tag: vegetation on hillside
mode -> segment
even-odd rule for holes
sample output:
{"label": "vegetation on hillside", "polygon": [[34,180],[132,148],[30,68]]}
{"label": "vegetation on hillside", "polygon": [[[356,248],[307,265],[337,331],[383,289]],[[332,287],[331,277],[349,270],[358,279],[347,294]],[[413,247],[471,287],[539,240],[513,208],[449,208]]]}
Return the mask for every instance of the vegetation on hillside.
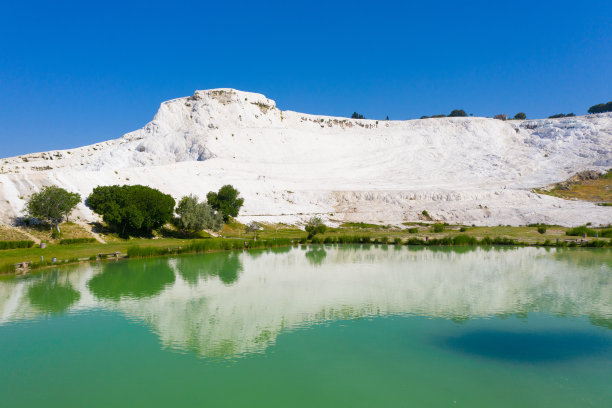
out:
{"label": "vegetation on hillside", "polygon": [[140,235],[145,234],[150,234],[153,230],[161,227],[172,219],[174,211],[175,201],[171,196],[149,187],[140,185],[127,185],[121,186],[116,185],[112,186],[100,186],[95,188],[86,201],[86,205],[93,211],[101,216],[108,225],[114,227],[121,236],[132,234]]}
{"label": "vegetation on hillside", "polygon": [[321,218],[315,216],[310,219],[305,225],[305,229],[308,234],[308,239],[312,239],[316,234],[323,234],[327,230],[327,226],[323,222]]}
{"label": "vegetation on hillside", "polygon": [[236,217],[244,203],[244,199],[239,196],[239,191],[231,185],[223,185],[217,193],[210,191],[207,195],[208,204],[215,210],[221,213],[224,221],[227,222],[232,217]]}
{"label": "vegetation on hillside", "polygon": [[544,188],[534,189],[534,191],[540,194],[545,194],[566,199],[579,200],[595,202],[601,205],[612,205],[612,168],[605,173],[601,173],[594,171],[586,171],[578,173],[567,180]]}
{"label": "vegetation on hillside", "polygon": [[177,207],[176,212],[178,215],[176,222],[177,226],[184,230],[195,231],[199,231],[204,229],[208,229],[216,231],[220,229],[223,223],[223,216],[220,212],[216,211],[206,202],[198,202],[197,197],[190,195],[182,198]]}
{"label": "vegetation on hillside", "polygon": [[56,229],[58,234],[62,234],[59,225],[64,219],[68,220],[68,217],[81,200],[79,193],[72,193],[60,187],[54,186],[47,186],[42,188],[40,192],[32,194],[29,198],[26,204],[26,213],[28,218],[35,218],[48,224]]}
{"label": "vegetation on hillside", "polygon": [[547,118],[559,118],[570,117],[574,117],[575,115],[574,113],[562,114],[564,113],[560,113],[558,114],[552,115]]}
{"label": "vegetation on hillside", "polygon": [[612,112],[612,101],[610,101],[611,102],[597,104],[592,106],[588,109],[588,113],[591,114],[599,113]]}

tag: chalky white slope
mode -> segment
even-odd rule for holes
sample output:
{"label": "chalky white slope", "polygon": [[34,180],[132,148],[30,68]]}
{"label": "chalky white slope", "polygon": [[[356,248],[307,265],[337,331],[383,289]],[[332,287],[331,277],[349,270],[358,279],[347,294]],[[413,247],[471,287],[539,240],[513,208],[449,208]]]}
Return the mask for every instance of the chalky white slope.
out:
{"label": "chalky white slope", "polygon": [[[279,110],[273,101],[261,95],[228,89],[196,91],[193,96],[163,102],[154,119],[143,128],[117,139],[80,148],[25,155],[0,160],[0,222],[7,223],[22,213],[26,197],[46,185],[55,184],[87,196],[95,186],[115,184],[146,184],[178,197],[192,193],[204,198],[206,193],[225,184],[234,184],[246,200],[239,219],[296,223],[316,214],[330,220],[394,223],[419,220],[424,209],[436,220],[468,224],[489,225],[506,224],[517,225],[540,222],[573,225],[585,223],[606,224],[612,222],[612,207],[600,207],[590,203],[563,200],[531,193],[530,189],[563,180],[582,170],[606,170],[612,167],[612,113],[570,118],[503,122],[486,118],[448,118],[402,121],[357,120],[305,114]],[[95,216],[81,203],[76,215],[85,220],[96,220]]]}

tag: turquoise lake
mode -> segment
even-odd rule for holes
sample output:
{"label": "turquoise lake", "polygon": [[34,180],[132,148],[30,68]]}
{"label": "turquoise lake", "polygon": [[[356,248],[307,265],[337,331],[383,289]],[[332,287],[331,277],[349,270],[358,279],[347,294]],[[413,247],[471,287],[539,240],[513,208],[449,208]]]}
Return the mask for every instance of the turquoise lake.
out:
{"label": "turquoise lake", "polygon": [[612,407],[612,250],[517,248],[426,248],[373,246],[313,246],[97,263],[52,269],[31,276],[0,280],[0,407],[172,407],[176,406],[257,407]]}

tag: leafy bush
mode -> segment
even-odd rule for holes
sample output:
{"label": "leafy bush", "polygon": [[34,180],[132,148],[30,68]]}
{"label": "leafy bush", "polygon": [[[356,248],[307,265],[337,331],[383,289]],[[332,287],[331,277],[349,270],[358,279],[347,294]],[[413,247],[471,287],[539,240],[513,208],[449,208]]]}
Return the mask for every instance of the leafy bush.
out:
{"label": "leafy bush", "polygon": [[184,230],[199,231],[203,229],[219,230],[223,223],[223,216],[221,213],[217,212],[209,205],[205,202],[200,202],[199,204],[197,197],[190,195],[182,198],[177,207],[176,212],[179,216],[177,220],[177,226]]}
{"label": "leafy bush", "polygon": [[170,196],[150,187],[139,185],[127,185],[121,186],[116,185],[112,186],[97,186],[86,200],[86,205],[96,213],[100,215],[107,224],[115,228],[123,236],[131,234],[150,234],[153,229],[159,228],[172,219],[175,205],[175,200]]}
{"label": "leafy bush", "polygon": [[591,106],[588,110],[588,113],[591,114],[597,113],[612,112],[612,101],[609,102],[604,104],[604,103],[599,104]]}
{"label": "leafy bush", "polygon": [[55,186],[47,186],[42,188],[40,192],[31,195],[26,204],[26,212],[28,216],[44,221],[51,225],[56,227],[58,234],[60,233],[59,224],[64,218],[68,218],[69,214],[73,211],[77,204],[82,200],[78,193],[72,193],[62,188]]}
{"label": "leafy bush", "polygon": [[308,232],[308,239],[312,239],[316,234],[323,233],[326,231],[327,227],[323,222],[320,217],[315,216],[310,219],[307,223],[305,227],[306,232]]}
{"label": "leafy bush", "polygon": [[453,238],[453,245],[476,245],[478,244],[478,240],[474,237],[473,237],[466,235],[458,235]]}
{"label": "leafy bush", "polygon": [[522,112],[517,113],[514,117],[514,119],[519,120],[525,120],[526,118],[526,114]]}
{"label": "leafy bush", "polygon": [[432,227],[432,231],[436,233],[439,233],[444,231],[444,226],[445,225],[437,223],[439,224],[434,224]]}
{"label": "leafy bush", "polygon": [[408,232],[412,234],[418,233],[419,231],[419,229],[415,227],[411,228],[408,228]]}
{"label": "leafy bush", "polygon": [[575,115],[574,113],[570,113],[566,114],[560,113],[561,114],[557,114],[549,116],[548,118],[559,118],[570,117],[574,117]]}
{"label": "leafy bush", "polygon": [[582,236],[583,234],[589,237],[603,237],[612,238],[612,228],[595,229],[589,228],[585,225],[586,226],[581,226],[570,229],[566,231],[566,235],[571,236]]}
{"label": "leafy bush", "polygon": [[0,250],[10,249],[21,248],[31,248],[34,244],[34,242],[29,240],[19,240],[17,241],[0,241]]}
{"label": "leafy bush", "polygon": [[428,210],[423,210],[422,213],[422,215],[428,218],[431,218],[428,212],[426,211]]}
{"label": "leafy bush", "polygon": [[239,196],[239,191],[231,185],[224,185],[217,193],[210,191],[207,195],[208,204],[215,210],[221,213],[225,222],[229,221],[229,217],[236,217],[238,214],[240,209],[243,205],[244,199]]}
{"label": "leafy bush", "polygon": [[426,245],[426,241],[418,238],[409,238],[405,243],[405,245]]}
{"label": "leafy bush", "polygon": [[456,110],[452,110],[448,117],[466,117],[468,116],[464,110],[460,109],[459,110],[455,109]]}
{"label": "leafy bush", "polygon": [[585,235],[590,237],[594,237],[596,235],[596,231],[593,229],[589,228],[586,226],[581,226],[573,228],[572,228],[566,231],[566,235],[569,236],[581,236]]}
{"label": "leafy bush", "polygon": [[74,238],[72,239],[63,239],[59,241],[60,245],[77,244],[87,243],[91,243],[96,242],[96,238]]}
{"label": "leafy bush", "polygon": [[538,226],[537,229],[538,233],[542,234],[546,233],[547,229],[548,228],[544,225],[540,225],[542,226]]}
{"label": "leafy bush", "polygon": [[325,244],[332,244],[336,243],[336,238],[334,237],[329,237],[329,236],[325,238],[323,242]]}

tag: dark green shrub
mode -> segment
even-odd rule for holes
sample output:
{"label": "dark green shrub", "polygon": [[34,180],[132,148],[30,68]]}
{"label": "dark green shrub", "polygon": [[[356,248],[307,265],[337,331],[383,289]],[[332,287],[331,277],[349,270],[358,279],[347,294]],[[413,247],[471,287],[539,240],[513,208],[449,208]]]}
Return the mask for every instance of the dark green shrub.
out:
{"label": "dark green shrub", "polygon": [[612,112],[612,101],[611,101],[607,103],[602,103],[595,105],[591,106],[588,110],[588,113],[591,114],[597,113]]}
{"label": "dark green shrub", "polygon": [[216,193],[211,191],[207,195],[208,204],[215,210],[219,212],[223,215],[223,220],[227,222],[230,216],[235,218],[238,214],[240,209],[243,205],[244,199],[239,196],[239,192],[231,185],[225,185]]}
{"label": "dark green shrub", "polygon": [[408,232],[412,234],[420,232],[419,231],[419,229],[417,228],[410,228],[409,227]]}
{"label": "dark green shrub", "polygon": [[448,117],[466,117],[468,116],[464,110],[460,109],[454,109],[456,110],[452,110]]}
{"label": "dark green shrub", "polygon": [[572,228],[566,231],[566,235],[569,236],[581,236],[585,235],[590,237],[594,237],[596,235],[597,231],[586,226],[581,226],[573,228]]}
{"label": "dark green shrub", "polygon": [[439,233],[444,231],[444,225],[442,224],[434,224],[432,227],[432,231],[435,233]]}
{"label": "dark green shrub", "polygon": [[426,243],[427,242],[423,240],[418,238],[409,238],[405,243],[405,245],[425,245]]}
{"label": "dark green shrub", "polygon": [[476,245],[478,244],[478,240],[474,237],[473,237],[466,235],[458,235],[453,238],[453,245]]}
{"label": "dark green shrub", "polygon": [[34,245],[33,241],[26,240],[22,240],[20,241],[0,241],[0,250],[10,249],[21,248],[30,248]]}
{"label": "dark green shrub", "polygon": [[315,216],[310,219],[307,223],[305,227],[306,232],[308,232],[308,239],[312,239],[316,234],[322,234],[326,232],[327,226],[323,222],[320,217]]}
{"label": "dark green shrub", "polygon": [[543,225],[539,226],[537,228],[538,233],[542,234],[546,233],[547,229],[547,227]]}
{"label": "dark green shrub", "polygon": [[522,112],[517,113],[514,117],[514,119],[519,120],[525,120],[526,118],[526,114]]}
{"label": "dark green shrub", "polygon": [[123,237],[130,234],[150,234],[153,229],[159,228],[172,219],[175,205],[175,201],[171,196],[149,187],[140,185],[122,186],[115,185],[113,186],[100,186],[96,187],[86,201],[87,206],[102,217],[107,224],[116,228]]}
{"label": "dark green shrub", "polygon": [[71,239],[64,239],[60,240],[59,244],[61,245],[78,244],[87,243],[91,243],[96,242],[96,238],[75,238]]}

